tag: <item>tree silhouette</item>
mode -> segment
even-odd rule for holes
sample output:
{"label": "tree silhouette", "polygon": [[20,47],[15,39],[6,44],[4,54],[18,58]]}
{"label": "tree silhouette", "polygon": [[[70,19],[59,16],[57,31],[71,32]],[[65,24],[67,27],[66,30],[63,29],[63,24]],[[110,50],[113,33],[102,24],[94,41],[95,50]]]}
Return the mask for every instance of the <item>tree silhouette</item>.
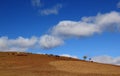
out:
{"label": "tree silhouette", "polygon": [[87,58],[87,56],[83,56],[83,59],[86,60]]}
{"label": "tree silhouette", "polygon": [[93,59],[89,58],[89,62],[90,61]]}

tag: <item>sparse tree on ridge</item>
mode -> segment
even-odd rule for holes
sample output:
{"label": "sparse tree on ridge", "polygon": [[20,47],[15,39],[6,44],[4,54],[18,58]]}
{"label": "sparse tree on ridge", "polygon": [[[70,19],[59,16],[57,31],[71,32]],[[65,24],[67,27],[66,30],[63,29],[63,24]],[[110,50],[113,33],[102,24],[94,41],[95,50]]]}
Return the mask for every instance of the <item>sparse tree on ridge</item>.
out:
{"label": "sparse tree on ridge", "polygon": [[86,60],[87,58],[87,56],[83,56],[83,59]]}
{"label": "sparse tree on ridge", "polygon": [[90,61],[93,59],[89,58],[89,62]]}

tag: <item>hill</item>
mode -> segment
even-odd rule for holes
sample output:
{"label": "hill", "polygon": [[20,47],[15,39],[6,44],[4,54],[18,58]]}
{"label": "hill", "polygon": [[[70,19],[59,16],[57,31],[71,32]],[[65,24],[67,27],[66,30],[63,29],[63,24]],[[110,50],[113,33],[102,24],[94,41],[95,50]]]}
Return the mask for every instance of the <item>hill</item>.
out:
{"label": "hill", "polygon": [[9,52],[0,52],[0,76],[120,76],[120,66],[110,65],[106,64],[102,64],[93,62],[85,61],[77,59],[65,57],[56,56],[52,55],[33,54],[29,53],[25,53]]}

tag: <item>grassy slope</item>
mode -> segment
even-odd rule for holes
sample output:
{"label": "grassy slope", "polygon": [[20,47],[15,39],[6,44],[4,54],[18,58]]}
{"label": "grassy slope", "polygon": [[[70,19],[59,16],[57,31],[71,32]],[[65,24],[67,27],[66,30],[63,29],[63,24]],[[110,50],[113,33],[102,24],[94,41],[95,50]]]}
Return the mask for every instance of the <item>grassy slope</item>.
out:
{"label": "grassy slope", "polygon": [[87,62],[75,59],[62,57],[58,57],[45,55],[29,54],[26,55],[28,56],[17,56],[17,54],[13,55],[12,55],[9,53],[2,53],[1,51],[0,56],[0,76],[120,76],[120,67],[118,66],[108,65],[104,64],[100,64],[91,62]]}

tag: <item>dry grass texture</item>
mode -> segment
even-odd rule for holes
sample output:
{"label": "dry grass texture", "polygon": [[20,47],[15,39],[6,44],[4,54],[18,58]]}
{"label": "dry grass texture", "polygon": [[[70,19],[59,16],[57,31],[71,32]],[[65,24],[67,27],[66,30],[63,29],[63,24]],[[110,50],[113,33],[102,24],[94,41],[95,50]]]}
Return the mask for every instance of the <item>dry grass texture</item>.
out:
{"label": "dry grass texture", "polygon": [[17,55],[17,53],[11,54],[13,53],[5,53],[1,52],[0,55],[0,76],[120,76],[120,67],[116,66],[101,64],[89,62],[87,62],[75,59],[62,57],[59,57],[47,55],[28,54],[22,55]]}
{"label": "dry grass texture", "polygon": [[59,70],[73,73],[79,73],[79,74],[81,73],[88,74],[88,73],[95,74],[93,73],[98,74],[120,74],[120,67],[116,66],[108,65],[104,64],[100,64],[91,62],[79,61],[56,61],[49,63],[54,66]]}

